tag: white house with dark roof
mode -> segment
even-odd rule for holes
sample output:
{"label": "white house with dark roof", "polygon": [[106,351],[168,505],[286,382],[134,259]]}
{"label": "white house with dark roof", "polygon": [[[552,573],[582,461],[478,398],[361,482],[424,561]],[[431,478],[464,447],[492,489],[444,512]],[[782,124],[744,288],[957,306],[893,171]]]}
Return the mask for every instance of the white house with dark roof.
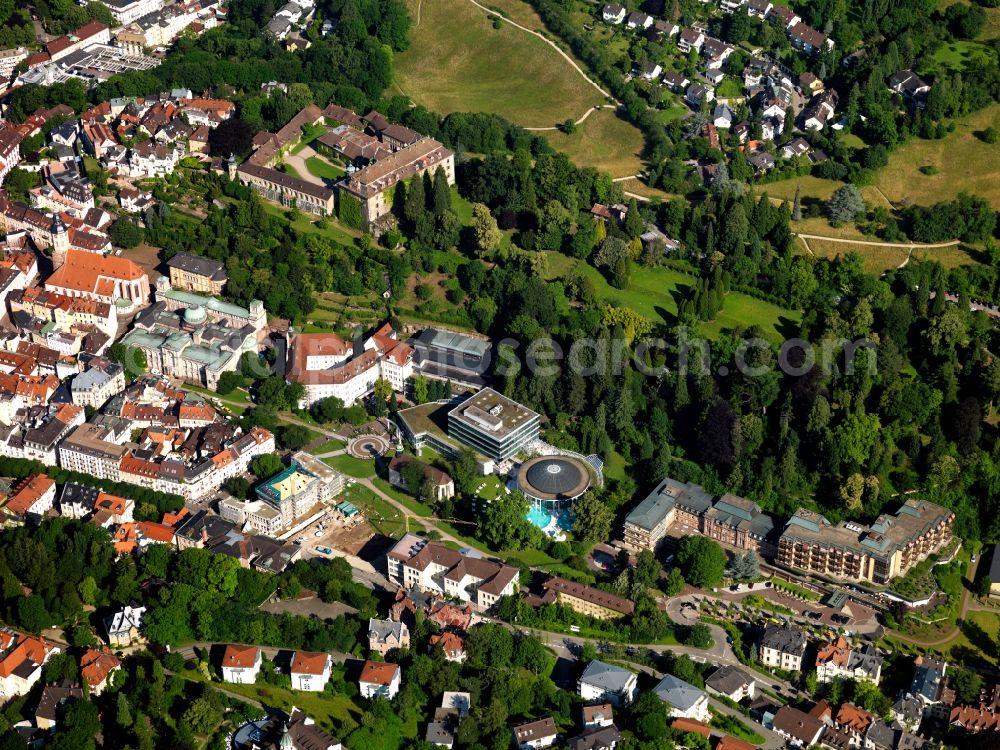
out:
{"label": "white house with dark roof", "polygon": [[737,667],[729,665],[725,665],[720,667],[705,680],[707,692],[727,697],[731,700],[738,702],[744,699],[754,699],[756,682],[748,673]]}
{"label": "white house with dark roof", "polygon": [[800,671],[802,667],[802,660],[807,644],[807,638],[805,632],[789,625],[772,625],[766,627],[760,643],[760,660],[765,666],[791,671]]}
{"label": "white house with dark roof", "polygon": [[692,719],[703,722],[708,722],[711,717],[708,706],[708,697],[706,693],[698,688],[672,675],[666,674],[654,688],[654,693],[665,703],[670,717]]}
{"label": "white house with dark roof", "polygon": [[586,701],[605,701],[616,706],[628,705],[633,702],[637,689],[637,675],[629,670],[602,662],[596,659],[588,664],[578,682],[579,695]]}
{"label": "white house with dark roof", "polygon": [[542,718],[518,723],[511,726],[515,746],[523,750],[538,750],[554,745],[557,737],[557,732],[554,720],[550,715]]}
{"label": "white house with dark roof", "polygon": [[617,25],[624,22],[627,14],[626,10],[623,6],[615,4],[606,4],[602,10],[602,17],[605,22]]}

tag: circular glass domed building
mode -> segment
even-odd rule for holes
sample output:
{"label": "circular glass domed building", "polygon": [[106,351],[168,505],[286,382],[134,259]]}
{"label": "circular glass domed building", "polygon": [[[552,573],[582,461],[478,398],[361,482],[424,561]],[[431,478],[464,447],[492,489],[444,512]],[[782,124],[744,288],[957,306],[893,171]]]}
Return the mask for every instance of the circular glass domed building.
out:
{"label": "circular glass domed building", "polygon": [[573,501],[584,493],[591,486],[591,475],[589,467],[582,461],[570,456],[545,456],[533,458],[520,465],[516,478],[517,488],[529,498],[533,506],[552,514],[569,507]]}

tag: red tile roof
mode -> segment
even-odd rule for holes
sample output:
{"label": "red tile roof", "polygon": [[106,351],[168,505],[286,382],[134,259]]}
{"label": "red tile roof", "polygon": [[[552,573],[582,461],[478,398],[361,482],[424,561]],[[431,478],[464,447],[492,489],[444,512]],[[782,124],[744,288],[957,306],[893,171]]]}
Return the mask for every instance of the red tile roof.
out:
{"label": "red tile roof", "polygon": [[100,686],[114,669],[120,667],[121,663],[110,651],[93,649],[91,648],[86,651],[81,659],[80,665],[81,669],[81,677],[93,688]]}
{"label": "red tile roof", "polygon": [[708,725],[696,720],[685,718],[675,718],[671,724],[671,728],[679,731],[695,733],[700,735],[706,738],[710,737],[711,731]]}
{"label": "red tile roof", "polygon": [[324,672],[327,662],[330,657],[327,653],[319,652],[296,651],[292,663],[291,671],[297,673],[319,675]]}
{"label": "red tile roof", "polygon": [[359,682],[387,686],[392,682],[400,667],[396,664],[371,661],[366,661],[362,670]]}
{"label": "red tile roof", "polygon": [[5,507],[6,511],[22,515],[28,512],[33,505],[56,486],[54,480],[45,475],[38,474],[30,477],[25,481],[11,498]]}
{"label": "red tile roof", "polygon": [[260,651],[259,647],[253,646],[244,646],[231,644],[226,646],[222,662],[222,667],[245,668],[251,668],[256,664]]}

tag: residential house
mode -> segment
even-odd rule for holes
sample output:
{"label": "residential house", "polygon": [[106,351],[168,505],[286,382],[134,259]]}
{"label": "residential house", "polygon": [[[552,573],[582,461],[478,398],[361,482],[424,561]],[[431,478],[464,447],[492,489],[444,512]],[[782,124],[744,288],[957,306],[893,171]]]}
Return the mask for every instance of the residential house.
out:
{"label": "residential house", "polygon": [[725,13],[730,14],[740,9],[748,0],[720,0],[720,9]]}
{"label": "residential house", "polygon": [[875,720],[875,715],[850,703],[843,703],[834,718],[834,726],[839,730],[852,738],[852,745],[862,745],[868,729]]}
{"label": "residential house", "polygon": [[255,683],[262,664],[262,653],[260,647],[229,644],[224,651],[221,665],[223,682],[241,684],[251,684]]}
{"label": "residential house", "polygon": [[801,17],[796,14],[793,10],[785,6],[777,5],[773,5],[768,14],[769,17],[775,17],[779,19],[786,30],[792,29],[801,23]]}
{"label": "residential house", "polygon": [[36,728],[43,730],[51,730],[57,726],[59,716],[67,702],[83,699],[82,689],[71,684],[67,681],[58,684],[45,686],[42,690],[34,716]]}
{"label": "residential house", "polygon": [[622,737],[616,726],[612,725],[588,728],[580,734],[566,740],[569,750],[613,750]]}
{"label": "residential house", "polygon": [[685,27],[681,30],[678,37],[678,47],[683,53],[688,53],[693,49],[700,52],[705,40],[705,35],[699,30]]}
{"label": "residential house", "polygon": [[682,75],[672,71],[667,71],[662,78],[662,84],[668,87],[675,92],[679,92],[687,88],[691,83],[689,79]]}
{"label": "residential house", "polygon": [[891,91],[912,101],[923,100],[930,91],[930,85],[928,84],[911,70],[900,70],[888,78],[888,86]]}
{"label": "residential house", "polygon": [[85,407],[89,405],[96,410],[100,408],[111,398],[124,390],[125,386],[124,369],[120,364],[101,358],[93,358],[87,364],[87,369],[75,376],[70,383],[70,389],[73,403]]}
{"label": "residential house", "polygon": [[601,703],[582,707],[582,725],[586,728],[608,727],[614,725],[613,706],[609,703]]}
{"label": "residential house", "polygon": [[41,516],[51,509],[55,503],[56,493],[56,483],[46,475],[37,474],[29,477],[19,485],[3,507],[4,512],[24,518],[30,514]]}
{"label": "residential house", "polygon": [[43,667],[49,658],[60,651],[55,644],[37,636],[22,634],[9,628],[0,626],[0,700],[5,702],[12,697],[26,695],[41,677]]}
{"label": "residential house", "polygon": [[757,750],[757,746],[744,741],[729,735],[724,735],[715,746],[715,750]]}
{"label": "residential house", "polygon": [[626,22],[627,29],[647,29],[653,25],[654,20],[651,16],[639,11],[634,11],[628,15]]}
{"label": "residential house", "polygon": [[914,660],[914,673],[908,693],[920,700],[924,707],[925,712],[941,716],[947,713],[947,708],[941,706],[942,698],[945,688],[945,676],[947,669],[947,663],[940,659],[928,656],[917,656]]}
{"label": "residential house", "polygon": [[828,124],[835,113],[839,98],[837,92],[833,89],[828,89],[815,97],[803,111],[801,117],[804,129],[820,131]]}
{"label": "residential house", "polygon": [[728,129],[733,125],[736,116],[732,109],[726,104],[716,105],[713,114],[713,124],[718,128]]}
{"label": "residential house", "polygon": [[106,648],[97,649],[89,647],[80,659],[80,679],[88,685],[90,695],[95,696],[100,695],[107,686],[109,680],[113,674],[121,668],[121,661]]}
{"label": "residential house", "polygon": [[707,723],[711,717],[708,706],[708,698],[705,692],[690,684],[672,675],[666,674],[654,688],[655,693],[667,706],[668,716],[679,718],[693,719]]}
{"label": "residential house", "polygon": [[489,609],[503,596],[516,594],[519,589],[519,574],[516,568],[458,552],[437,542],[431,542],[412,534],[406,534],[387,554],[387,578],[409,589],[415,587],[423,591],[450,596],[475,605],[482,610]]}
{"label": "residential house", "polygon": [[724,696],[734,701],[739,702],[745,699],[754,699],[756,681],[743,670],[734,666],[726,665],[720,667],[705,680],[707,692]]}
{"label": "residential house", "polygon": [[626,10],[623,6],[614,4],[606,4],[602,10],[602,19],[607,23],[615,24],[616,25],[624,22],[627,14]]}
{"label": "residential house", "polygon": [[819,77],[808,71],[801,74],[798,79],[798,84],[801,91],[806,95],[811,96],[822,92],[825,87],[824,83]]}
{"label": "residential house", "polygon": [[773,730],[786,739],[797,744],[802,747],[807,747],[817,744],[824,730],[824,724],[818,719],[796,708],[789,706],[783,706],[775,715],[773,721]]}
{"label": "residential house", "polygon": [[104,623],[109,644],[116,647],[125,647],[141,640],[142,619],[146,611],[146,607],[138,607],[126,606],[105,619]]}
{"label": "residential house", "polygon": [[748,0],[747,5],[747,14],[753,17],[765,18],[770,14],[774,7],[770,0]]}
{"label": "residential house", "polygon": [[419,488],[408,488],[403,473],[404,467],[412,463],[423,467],[423,475],[433,489],[434,497],[438,502],[454,497],[455,492],[454,481],[447,473],[435,467],[405,455],[393,456],[389,464],[389,481],[393,486],[415,494],[421,489]]}
{"label": "residential house", "polygon": [[410,645],[410,635],[408,627],[403,622],[394,622],[390,620],[381,620],[373,618],[369,620],[368,637],[369,650],[377,653],[383,657],[390,651],[400,649],[408,649]]}
{"label": "residential house", "polygon": [[748,121],[743,121],[731,127],[731,134],[736,137],[740,144],[745,144],[749,139],[752,132],[751,126]]}
{"label": "residential house", "polygon": [[118,195],[119,203],[123,210],[130,213],[142,213],[154,206],[154,200],[152,192],[140,190],[128,187],[125,187],[120,190]]}
{"label": "residential house", "polygon": [[990,582],[989,597],[992,600],[1000,599],[1000,545],[995,546],[992,554],[992,558],[989,570],[987,574]]}
{"label": "residential house", "polygon": [[332,657],[326,653],[300,651],[295,652],[292,661],[290,675],[293,689],[316,692],[322,692],[329,680],[332,666]]}
{"label": "residential house", "polygon": [[797,137],[780,147],[780,153],[783,158],[790,159],[805,155],[809,152],[811,147],[808,141],[801,137]]}
{"label": "residential house", "polygon": [[691,106],[696,108],[700,107],[703,101],[707,103],[715,100],[715,92],[712,87],[704,84],[694,83],[685,91],[685,101]]}
{"label": "residential house", "polygon": [[828,643],[821,644],[818,650],[816,661],[817,677],[820,682],[828,682],[839,677],[856,680],[866,680],[879,683],[881,675],[882,658],[871,644],[867,644],[857,649],[852,649],[847,641],[842,636]]}
{"label": "residential house", "polygon": [[915,730],[920,724],[923,718],[925,705],[921,700],[911,693],[902,692],[892,706],[893,716],[896,722],[910,730]]}
{"label": "residential house", "polygon": [[801,671],[802,665],[802,660],[807,644],[807,640],[805,632],[789,624],[783,625],[770,624],[766,627],[760,643],[760,659],[763,664],[769,667],[795,672]]}
{"label": "residential house", "polygon": [[654,62],[650,62],[643,67],[640,74],[643,79],[652,81],[658,79],[662,73],[662,67],[658,64]]}
{"label": "residential house", "polygon": [[521,750],[537,750],[553,746],[556,740],[557,733],[554,721],[551,715],[540,719],[527,721],[512,725],[511,729],[515,746]]}
{"label": "residential house", "polygon": [[637,675],[629,670],[597,660],[593,660],[587,665],[578,681],[578,688],[580,696],[586,701],[602,700],[616,706],[630,705],[633,701],[637,690]]}
{"label": "residential house", "polygon": [[747,158],[748,163],[753,167],[757,173],[763,173],[773,168],[776,163],[774,157],[769,153],[765,151],[760,151],[753,154]]}
{"label": "residential house", "polygon": [[463,636],[453,632],[443,632],[445,633],[431,635],[428,641],[428,646],[431,651],[439,645],[441,646],[445,660],[457,663],[463,663],[466,657],[465,644],[465,640]]}
{"label": "residential house", "polygon": [[706,36],[704,40],[700,51],[706,59],[706,63],[708,70],[712,70],[719,71],[723,66],[725,62],[732,54],[735,50],[735,48],[719,39]]}
{"label": "residential house", "polygon": [[365,662],[359,680],[359,690],[362,697],[371,699],[379,695],[390,700],[394,698],[399,691],[401,683],[401,670],[398,664],[379,662],[369,660]]}
{"label": "residential house", "polygon": [[789,36],[794,47],[807,54],[812,54],[824,50],[831,50],[834,46],[834,41],[824,34],[804,23],[800,22],[791,27],[788,31]]}

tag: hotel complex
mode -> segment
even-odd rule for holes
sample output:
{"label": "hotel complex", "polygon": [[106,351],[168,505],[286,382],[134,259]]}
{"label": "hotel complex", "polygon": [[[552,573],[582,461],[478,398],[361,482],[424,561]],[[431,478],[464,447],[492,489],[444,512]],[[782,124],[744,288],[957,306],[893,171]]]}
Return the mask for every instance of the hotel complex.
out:
{"label": "hotel complex", "polygon": [[697,533],[707,536],[732,547],[755,551],[765,557],[773,557],[776,546],[776,531],[773,519],[751,501],[729,494],[716,498],[698,485],[666,478],[641,502],[627,516],[624,527],[624,542],[633,548],[654,550],[672,525],[679,525],[679,535]]}
{"label": "hotel complex", "polygon": [[789,520],[780,538],[776,560],[779,564],[820,575],[885,584],[895,577],[903,575],[916,564],[941,548],[951,539],[954,513],[928,501],[909,499],[894,515],[882,514],[870,527],[849,520],[833,526],[823,515],[800,508]]}
{"label": "hotel complex", "polygon": [[800,508],[782,528],[752,501],[728,494],[717,498],[698,485],[666,478],[626,516],[623,533],[624,543],[632,549],[654,549],[669,532],[672,536],[681,537],[695,533],[709,537],[732,548],[754,551],[782,566],[832,578],[859,580],[884,585],[943,547],[951,539],[954,513],[925,500],[907,500],[895,514],[883,514],[870,526],[851,521],[833,525],[820,514]]}

